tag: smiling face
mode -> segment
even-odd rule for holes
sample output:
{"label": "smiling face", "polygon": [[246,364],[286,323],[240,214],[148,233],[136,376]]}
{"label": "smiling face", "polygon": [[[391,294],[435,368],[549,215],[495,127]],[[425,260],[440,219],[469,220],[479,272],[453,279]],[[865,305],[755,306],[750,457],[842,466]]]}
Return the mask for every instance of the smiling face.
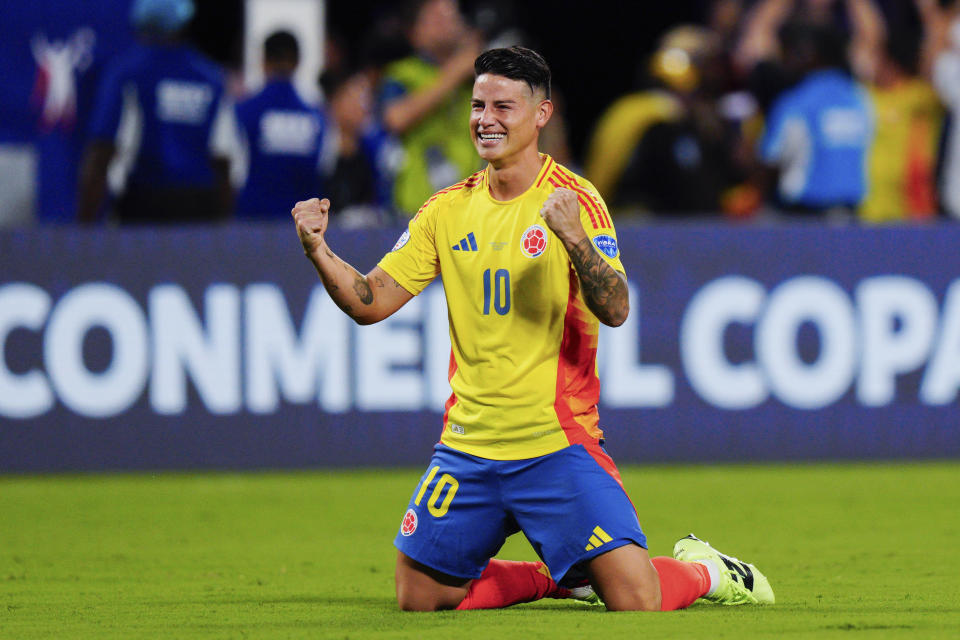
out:
{"label": "smiling face", "polygon": [[531,152],[536,153],[539,132],[546,124],[552,113],[553,106],[541,91],[534,92],[526,82],[486,73],[478,76],[474,83],[470,124],[471,135],[478,154],[496,167],[516,156]]}

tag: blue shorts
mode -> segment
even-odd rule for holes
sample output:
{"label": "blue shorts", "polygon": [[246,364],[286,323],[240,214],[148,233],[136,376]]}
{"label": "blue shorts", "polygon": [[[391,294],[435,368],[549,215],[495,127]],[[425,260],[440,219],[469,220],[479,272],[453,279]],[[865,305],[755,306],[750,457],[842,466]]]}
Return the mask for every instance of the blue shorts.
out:
{"label": "blue shorts", "polygon": [[597,444],[592,451],[578,444],[538,458],[502,461],[480,458],[437,444],[427,470],[414,492],[395,540],[397,549],[418,562],[449,575],[476,579],[510,535],[522,531],[558,583],[576,565],[623,545],[634,543],[646,548],[646,539],[640,527],[635,509],[621,485],[613,462]]}

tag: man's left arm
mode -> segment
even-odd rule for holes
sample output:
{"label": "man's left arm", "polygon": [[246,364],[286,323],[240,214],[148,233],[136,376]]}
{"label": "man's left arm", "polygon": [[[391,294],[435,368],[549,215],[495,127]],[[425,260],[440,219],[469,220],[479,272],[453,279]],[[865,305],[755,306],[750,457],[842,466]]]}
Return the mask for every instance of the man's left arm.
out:
{"label": "man's left arm", "polygon": [[540,212],[546,223],[562,242],[577,272],[583,297],[588,307],[602,323],[614,327],[623,324],[629,312],[628,290],[625,276],[607,263],[594,248],[581,223],[578,196],[574,191],[564,188],[558,188],[548,196]]}

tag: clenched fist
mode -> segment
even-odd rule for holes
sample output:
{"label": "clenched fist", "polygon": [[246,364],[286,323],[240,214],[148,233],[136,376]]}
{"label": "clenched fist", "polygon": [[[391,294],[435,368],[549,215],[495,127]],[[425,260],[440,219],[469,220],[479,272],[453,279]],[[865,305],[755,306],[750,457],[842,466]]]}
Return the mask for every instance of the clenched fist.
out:
{"label": "clenched fist", "polygon": [[585,235],[580,218],[578,196],[574,191],[560,187],[550,194],[540,209],[540,214],[550,229],[565,243],[576,243]]}
{"label": "clenched fist", "polygon": [[291,213],[295,221],[298,234],[305,253],[309,256],[324,243],[324,234],[328,224],[328,213],[330,206],[330,202],[327,198],[321,199],[313,198],[306,201],[297,202]]}

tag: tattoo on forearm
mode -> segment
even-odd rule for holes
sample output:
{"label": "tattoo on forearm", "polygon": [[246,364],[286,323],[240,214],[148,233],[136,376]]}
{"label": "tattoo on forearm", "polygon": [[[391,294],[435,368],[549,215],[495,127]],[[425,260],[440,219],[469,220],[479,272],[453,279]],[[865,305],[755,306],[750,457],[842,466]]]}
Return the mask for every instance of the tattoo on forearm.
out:
{"label": "tattoo on forearm", "polygon": [[[341,268],[347,273],[347,277],[353,277],[353,290],[363,305],[368,306],[374,302],[374,296],[371,287],[366,278],[360,274],[351,266],[334,254],[329,247],[324,247],[324,254],[334,262],[334,268]],[[314,263],[329,294],[340,291],[337,281],[345,282],[342,278],[338,278],[333,273],[327,272],[318,263]],[[334,297],[336,303],[348,315],[353,315],[353,307],[339,295]],[[385,287],[382,279],[376,277],[375,282],[378,287]]]}
{"label": "tattoo on forearm", "polygon": [[614,322],[628,307],[628,293],[626,285],[616,271],[605,262],[593,248],[589,238],[585,238],[569,250],[569,255],[578,275],[584,299],[591,310],[600,320],[608,324]]}
{"label": "tattoo on forearm", "polygon": [[369,285],[364,277],[358,274],[354,282],[354,290],[361,302],[365,305],[370,305],[373,301],[373,293]]}

